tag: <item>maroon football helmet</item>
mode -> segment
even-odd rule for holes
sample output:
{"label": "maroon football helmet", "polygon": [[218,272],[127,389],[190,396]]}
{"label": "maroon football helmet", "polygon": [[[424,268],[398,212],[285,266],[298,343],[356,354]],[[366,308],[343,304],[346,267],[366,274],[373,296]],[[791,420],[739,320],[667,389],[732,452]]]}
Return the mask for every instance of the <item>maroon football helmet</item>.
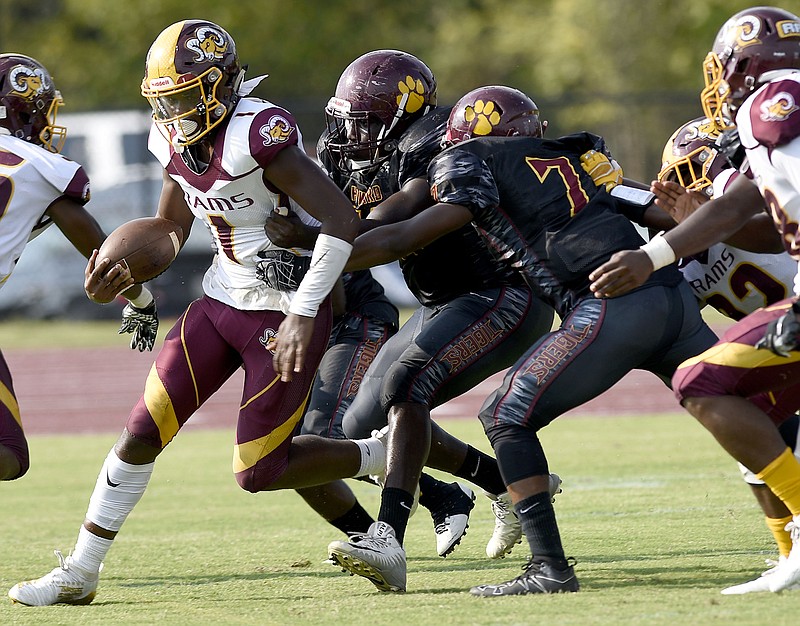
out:
{"label": "maroon football helmet", "polygon": [[349,170],[369,168],[379,164],[393,153],[400,137],[412,123],[423,116],[437,104],[437,85],[433,73],[422,61],[410,54],[395,50],[379,50],[364,54],[352,62],[344,71],[338,81],[334,97],[330,99],[325,109],[328,133],[324,143],[331,155],[341,168]]}
{"label": "maroon football helmet", "polygon": [[517,136],[542,137],[545,128],[539,117],[539,110],[535,103],[524,93],[511,87],[494,85],[482,87],[472,90],[461,98],[452,109],[448,123],[445,141],[450,144],[482,136]]}
{"label": "maroon football helmet", "polygon": [[153,118],[162,134],[178,148],[196,143],[221,123],[234,108],[239,98],[238,90],[244,75],[232,37],[218,25],[204,20],[185,20],[171,25],[161,32],[149,49],[141,92],[152,106]]}
{"label": "maroon football helmet", "polygon": [[762,77],[767,72],[780,69],[800,68],[800,18],[782,9],[764,6],[747,9],[736,14],[725,23],[718,33],[712,49],[704,61],[705,87],[701,93],[701,101],[705,115],[721,130],[731,126],[731,120],[736,110],[756,87],[763,81]]}
{"label": "maroon football helmet", "polygon": [[666,143],[663,152],[661,169],[658,175],[658,181],[673,181],[692,191],[701,191],[710,198],[713,194],[713,180],[722,171],[731,167],[726,157],[718,151],[716,144],[719,133],[716,127],[708,118],[700,117],[687,122],[677,129]]}
{"label": "maroon football helmet", "polygon": [[0,54],[0,129],[4,129],[3,134],[8,134],[41,146],[52,152],[60,152],[66,137],[66,128],[55,124],[58,108],[64,104],[60,93],[55,87],[50,74],[42,64],[30,57],[19,54]]}

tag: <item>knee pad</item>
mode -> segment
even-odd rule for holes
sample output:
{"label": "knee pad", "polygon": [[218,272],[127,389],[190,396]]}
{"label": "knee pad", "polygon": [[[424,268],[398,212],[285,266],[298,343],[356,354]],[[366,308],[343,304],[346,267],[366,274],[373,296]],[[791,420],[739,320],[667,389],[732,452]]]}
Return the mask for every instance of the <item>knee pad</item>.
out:
{"label": "knee pad", "polygon": [[505,485],[508,485],[533,476],[549,475],[549,469],[546,457],[536,432],[528,428],[513,424],[503,424],[497,423],[486,428],[486,434],[493,447]]}

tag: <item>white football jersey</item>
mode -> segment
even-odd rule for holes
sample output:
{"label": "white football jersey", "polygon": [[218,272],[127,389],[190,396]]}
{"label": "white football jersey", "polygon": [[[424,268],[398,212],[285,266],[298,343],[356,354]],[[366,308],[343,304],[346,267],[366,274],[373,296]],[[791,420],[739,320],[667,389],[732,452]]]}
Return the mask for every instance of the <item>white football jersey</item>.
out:
{"label": "white football jersey", "polygon": [[[737,112],[736,122],[739,133],[754,179],[783,238],[785,248],[795,261],[800,261],[800,240],[797,235],[800,224],[800,71],[786,70],[773,73],[771,80],[749,97]],[[796,275],[794,281],[794,292],[800,295],[800,277]]]}
{"label": "white football jersey", "polygon": [[[210,231],[215,247],[215,257],[203,280],[203,289],[208,296],[242,310],[281,310],[287,313],[292,294],[268,288],[256,273],[259,252],[278,249],[266,235],[264,228],[267,218],[276,207],[286,207],[308,218],[299,206],[285,194],[264,184],[263,169],[280,150],[291,145],[303,145],[300,132],[291,114],[270,102],[250,97],[240,99],[225,128],[216,136],[212,161],[205,173],[197,174],[189,169],[154,124],[150,131],[149,148],[169,174],[182,187],[185,199],[194,216],[203,222]],[[309,251],[293,250],[307,256]]]}
{"label": "white football jersey", "polygon": [[[745,251],[723,243],[718,243],[702,253],[680,261],[679,268],[701,304],[711,306],[734,320],[739,320],[761,307],[786,298],[792,293],[794,278],[797,272],[797,263],[786,253],[768,254]],[[721,172],[713,181],[714,197],[721,195],[737,173],[733,168]]]}
{"label": "white football jersey", "polygon": [[0,285],[4,284],[12,272],[28,241],[41,232],[51,223],[44,213],[56,200],[66,196],[84,205],[89,200],[89,181],[83,167],[59,154],[53,153],[39,146],[8,135],[0,135]]}

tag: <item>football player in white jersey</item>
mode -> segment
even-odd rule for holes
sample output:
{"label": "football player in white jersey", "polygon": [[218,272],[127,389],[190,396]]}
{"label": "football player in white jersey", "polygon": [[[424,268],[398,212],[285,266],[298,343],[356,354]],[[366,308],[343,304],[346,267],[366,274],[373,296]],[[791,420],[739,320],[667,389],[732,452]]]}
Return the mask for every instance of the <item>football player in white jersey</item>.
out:
{"label": "football player in white jersey", "polygon": [[[142,92],[152,106],[154,124],[148,145],[165,169],[157,215],[178,222],[186,235],[197,218],[212,234],[217,253],[203,280],[204,296],[189,304],[167,336],[147,379],[143,395],[130,414],[126,427],[102,467],[73,553],[43,578],[18,584],[8,592],[13,601],[26,605],[87,604],[94,598],[101,564],[119,529],[146,489],[156,459],[195,411],[239,368],[244,368],[245,377],[232,466],[239,486],[251,492],[312,486],[341,478],[381,473],[385,467],[385,453],[380,439],[338,440],[309,435],[293,436],[304,411],[317,366],[327,346],[332,320],[329,293],[342,272],[359,225],[349,200],[304,152],[298,127],[289,111],[249,94],[263,77],[245,81],[233,38],[220,26],[204,20],[184,20],[167,27],[155,40],[147,55]],[[270,213],[288,208],[303,215],[301,206],[322,225],[309,261],[297,256],[296,270],[289,269],[284,291],[269,287],[262,277],[277,268],[264,266],[260,253],[277,248],[265,234],[265,222]]]}
{"label": "football player in white jersey", "polygon": [[[80,253],[89,259],[105,238],[102,229],[84,207],[90,196],[88,176],[80,165],[60,155],[67,129],[56,125],[57,110],[64,102],[46,68],[34,58],[20,54],[0,54],[0,217],[0,287],[9,278],[27,243],[54,223]],[[122,332],[133,332],[132,347],[151,349],[156,336],[158,320],[152,295],[140,286],[134,286],[129,273],[118,266],[109,269],[107,260],[99,266],[107,276],[87,289],[87,296],[97,303],[111,302],[121,290],[133,304],[124,308]],[[0,353],[0,480],[12,480],[23,476],[29,468],[29,453],[8,366]]]}
{"label": "football player in white jersey", "polygon": [[[730,236],[766,207],[790,257],[800,262],[800,243],[797,239],[800,207],[800,18],[780,8],[756,7],[736,13],[724,24],[704,62],[706,85],[701,97],[705,115],[723,131],[733,118],[746,159],[740,170],[750,169],[752,179],[740,175],[721,196],[706,203],[680,225],[638,249],[620,252],[592,273],[592,289],[598,297],[615,297],[636,288],[652,271],[679,258],[687,258]],[[797,300],[799,283],[795,276],[793,296],[752,313],[729,329],[715,346],[681,365],[673,379],[673,388],[682,405],[706,427],[729,454],[756,474],[784,504],[794,518],[786,526],[793,543],[790,553],[752,583],[750,590],[779,592],[794,587],[800,580],[800,463],[779,433],[778,426],[800,409],[800,306]],[[675,182],[654,182],[651,188],[662,203],[675,200]]]}
{"label": "football player in white jersey", "polygon": [[[791,295],[797,263],[783,251],[777,232],[770,220],[762,220],[760,215],[757,222],[735,237],[753,246],[771,248],[776,242],[778,253],[751,252],[723,242],[712,245],[708,250],[679,261],[679,268],[700,302],[737,321],[760,308],[785,299]],[[675,203],[667,209],[677,222],[682,222],[702,204],[723,194],[728,185],[741,174],[716,145],[721,133],[707,117],[699,117],[679,127],[665,145],[658,180],[678,183],[685,190],[684,194],[675,196]],[[784,529],[793,517],[780,499],[776,497],[756,475],[740,463],[739,467],[744,480],[748,483],[765,516],[765,524],[775,538],[780,557],[788,557],[792,546],[791,534]],[[786,444],[798,455],[798,424],[800,419],[796,413],[780,425],[779,430]],[[733,595],[757,591],[765,579],[759,579],[724,589],[722,594]]]}

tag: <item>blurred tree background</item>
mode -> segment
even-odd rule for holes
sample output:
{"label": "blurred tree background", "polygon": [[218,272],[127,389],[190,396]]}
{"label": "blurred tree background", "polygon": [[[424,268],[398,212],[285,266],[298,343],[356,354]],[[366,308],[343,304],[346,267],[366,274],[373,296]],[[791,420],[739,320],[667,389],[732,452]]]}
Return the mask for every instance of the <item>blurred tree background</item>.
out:
{"label": "blurred tree background", "polygon": [[[0,50],[33,55],[49,69],[67,104],[59,118],[69,129],[65,153],[85,166],[93,182],[90,210],[107,231],[129,219],[154,213],[160,186],[160,169],[146,148],[149,108],[139,92],[146,53],[155,37],[167,26],[182,19],[199,18],[213,20],[232,34],[249,75],[270,74],[255,93],[287,108],[296,116],[311,152],[324,125],[323,110],[344,68],[355,58],[373,49],[392,48],[411,52],[427,63],[438,77],[440,104],[452,104],[467,91],[484,84],[506,84],[523,90],[537,102],[553,136],[586,129],[603,135],[628,177],[648,183],[658,172],[664,144],[678,126],[702,114],[698,97],[703,84],[701,64],[722,24],[733,14],[753,5],[746,0],[441,0],[437,2],[368,0],[199,0],[0,0]],[[85,260],[52,228],[26,250],[12,277],[0,292],[0,317],[117,317],[118,307],[96,307],[86,299],[81,286]],[[205,229],[196,228],[172,268],[151,283],[164,315],[176,313],[201,292],[200,283],[212,253]],[[411,301],[397,272],[379,278],[396,303]],[[782,8],[800,14],[800,0],[786,0]]]}
{"label": "blurred tree background", "polygon": [[[385,2],[381,0],[235,0],[195,0],[191,3],[175,0],[0,0],[0,49],[34,55],[50,69],[67,102],[66,112],[147,108],[139,93],[145,54],[151,42],[166,25],[184,18],[207,18],[226,28],[236,40],[241,59],[250,66],[250,75],[271,74],[257,93],[290,109],[298,117],[307,140],[312,142],[324,126],[322,108],[333,91],[339,74],[351,60],[370,49],[393,48],[409,51],[427,62],[437,76],[441,103],[452,103],[466,91],[484,84],[507,84],[523,90],[537,101],[553,135],[585,129],[603,134],[629,176],[649,181],[658,169],[663,144],[677,126],[701,113],[697,98],[702,85],[701,62],[726,18],[753,4],[742,0],[463,0]],[[780,6],[800,13],[800,0],[790,0]]]}

